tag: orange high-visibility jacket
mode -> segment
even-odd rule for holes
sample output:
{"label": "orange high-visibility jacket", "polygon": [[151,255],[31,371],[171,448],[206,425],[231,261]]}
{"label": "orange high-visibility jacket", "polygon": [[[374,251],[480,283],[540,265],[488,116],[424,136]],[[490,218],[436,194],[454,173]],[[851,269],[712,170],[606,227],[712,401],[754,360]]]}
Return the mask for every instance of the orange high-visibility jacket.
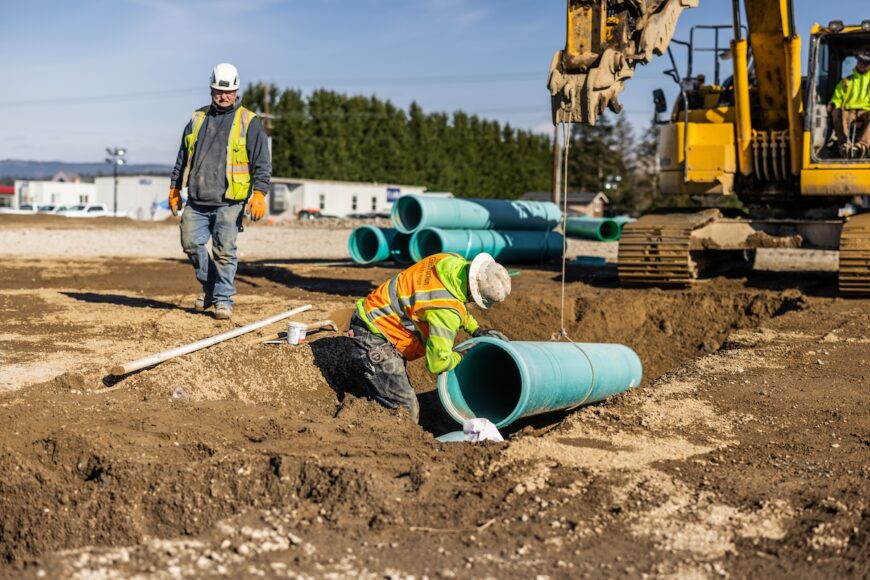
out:
{"label": "orange high-visibility jacket", "polygon": [[442,253],[429,256],[385,282],[364,299],[363,308],[367,318],[407,360],[419,359],[425,355],[425,346],[429,336],[429,324],[422,320],[420,315],[424,310],[437,308],[454,310],[460,317],[464,327],[467,323],[469,315],[465,304],[448,291],[443,282],[439,279],[435,266],[444,259],[457,256],[453,254]]}

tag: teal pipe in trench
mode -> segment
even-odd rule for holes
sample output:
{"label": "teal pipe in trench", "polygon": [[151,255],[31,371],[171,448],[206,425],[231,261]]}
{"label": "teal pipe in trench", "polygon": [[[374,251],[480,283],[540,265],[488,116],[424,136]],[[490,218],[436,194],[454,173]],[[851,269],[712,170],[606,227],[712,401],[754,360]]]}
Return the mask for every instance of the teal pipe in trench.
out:
{"label": "teal pipe in trench", "polygon": [[482,252],[490,253],[500,263],[520,263],[541,262],[562,256],[563,248],[563,235],[550,230],[544,231],[450,230],[430,227],[419,230],[411,237],[410,252],[416,262],[427,256],[439,253],[450,252],[456,253],[470,260]]}
{"label": "teal pipe in trench", "polygon": [[475,344],[464,355],[462,361],[452,371],[438,375],[438,394],[444,408],[459,424],[470,418],[487,418],[499,428],[509,425],[520,418],[597,402],[639,385],[642,377],[642,364],[636,353],[629,347],[617,344],[593,343],[502,341],[494,338],[482,337],[465,342]]}
{"label": "teal pipe in trench", "polygon": [[571,237],[603,241],[615,241],[619,239],[621,231],[620,224],[615,220],[608,218],[582,217],[568,217],[566,221],[566,236]]}
{"label": "teal pipe in trench", "polygon": [[401,233],[413,233],[424,227],[432,227],[481,230],[485,229],[508,230],[549,230],[557,226],[561,221],[561,211],[557,205],[552,202],[443,198],[414,195],[406,195],[398,198],[394,203],[391,214],[392,222]]}

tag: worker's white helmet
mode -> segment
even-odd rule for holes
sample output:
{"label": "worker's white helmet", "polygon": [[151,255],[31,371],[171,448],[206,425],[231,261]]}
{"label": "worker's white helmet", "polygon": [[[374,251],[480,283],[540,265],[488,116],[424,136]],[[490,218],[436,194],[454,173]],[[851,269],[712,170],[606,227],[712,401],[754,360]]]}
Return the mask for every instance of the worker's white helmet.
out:
{"label": "worker's white helmet", "polygon": [[214,89],[229,91],[238,90],[240,86],[239,76],[238,71],[234,65],[227,63],[220,63],[215,66],[212,73],[210,86]]}
{"label": "worker's white helmet", "polygon": [[486,309],[506,299],[511,291],[511,282],[510,277],[506,269],[495,261],[489,253],[481,253],[473,259],[469,268],[468,279],[469,290],[475,303],[482,308]]}

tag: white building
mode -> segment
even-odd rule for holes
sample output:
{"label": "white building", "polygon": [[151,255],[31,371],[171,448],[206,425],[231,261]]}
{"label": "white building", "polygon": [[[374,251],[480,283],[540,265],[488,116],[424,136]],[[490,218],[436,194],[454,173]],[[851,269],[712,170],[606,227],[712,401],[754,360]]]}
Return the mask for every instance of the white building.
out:
{"label": "white building", "polygon": [[357,182],[348,182],[310,179],[273,177],[269,202],[270,214],[278,220],[293,219],[303,212],[328,216],[343,217],[355,214],[389,214],[394,201],[400,196],[410,194],[422,194],[426,187],[419,186]]}
{"label": "white building", "polygon": [[[119,175],[117,189],[117,212],[135,220],[151,220],[157,217],[157,206],[168,198],[170,179],[168,175],[159,176],[147,175]],[[112,176],[95,178],[96,197],[95,202],[105,204],[110,211],[114,211],[115,197],[115,182]],[[164,219],[167,215],[160,215]]]}
{"label": "white building", "polygon": [[24,205],[41,206],[47,205],[71,207],[72,205],[94,203],[96,198],[95,183],[68,182],[52,180],[40,181],[32,181],[16,180],[14,184],[15,194],[13,207],[20,207]]}
{"label": "white building", "polygon": [[[170,181],[169,175],[118,175],[116,196],[114,176],[96,177],[94,183],[70,183],[59,181],[16,181],[15,187],[17,206],[26,204],[39,205],[71,205],[91,203],[104,204],[110,211],[114,210],[117,196],[117,213],[135,220],[164,219],[170,215],[167,203]],[[277,220],[294,219],[302,213],[341,217],[357,214],[389,214],[394,201],[401,195],[424,193],[425,187],[405,185],[273,177],[269,198],[269,214]],[[187,198],[186,188],[181,196]]]}

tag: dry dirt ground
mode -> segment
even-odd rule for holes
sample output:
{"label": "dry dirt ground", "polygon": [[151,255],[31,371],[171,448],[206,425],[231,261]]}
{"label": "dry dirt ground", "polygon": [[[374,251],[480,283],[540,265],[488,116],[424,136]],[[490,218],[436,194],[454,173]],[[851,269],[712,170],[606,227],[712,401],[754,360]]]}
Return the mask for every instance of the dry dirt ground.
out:
{"label": "dry dirt ground", "polygon": [[[433,382],[418,362],[409,366],[423,408],[420,426],[365,399],[345,359],[346,337],[328,331],[299,346],[254,344],[282,328],[280,324],[122,378],[108,375],[111,366],[234,328],[301,304],[315,306],[298,318],[313,321],[361,296],[397,270],[389,267],[358,268],[341,261],[347,229],[342,227],[250,227],[243,235],[236,318],[216,321],[189,308],[197,289],[171,224],[135,224],[106,219],[84,224],[38,218],[0,218],[0,503],[0,577],[141,578],[206,577],[422,577],[859,578],[870,574],[870,301],[838,299],[831,255],[799,254],[742,278],[719,278],[684,291],[619,289],[613,265],[568,267],[566,327],[576,341],[625,343],[639,352],[646,373],[642,386],[600,404],[512,425],[502,444],[439,444],[433,436],[458,428],[440,408]],[[517,340],[546,340],[560,325],[559,267],[520,268],[509,303],[474,315]],[[613,256],[613,245],[573,245],[574,253]]]}

